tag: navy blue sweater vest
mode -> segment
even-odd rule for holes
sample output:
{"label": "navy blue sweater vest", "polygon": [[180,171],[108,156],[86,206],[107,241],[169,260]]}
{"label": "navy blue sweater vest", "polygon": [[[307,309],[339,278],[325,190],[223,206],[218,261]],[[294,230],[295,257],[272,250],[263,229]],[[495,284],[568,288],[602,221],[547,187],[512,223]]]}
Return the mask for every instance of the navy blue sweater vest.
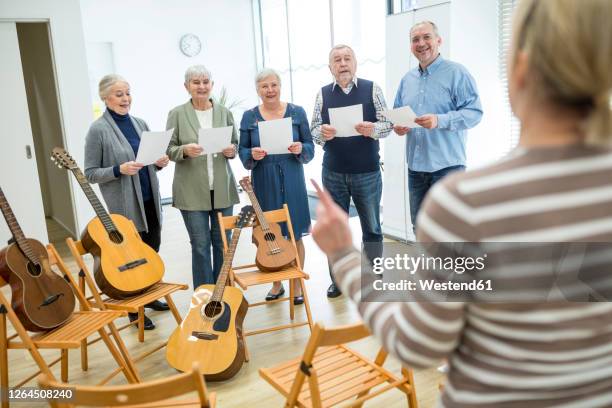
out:
{"label": "navy blue sweater vest", "polygon": [[[109,109],[108,110],[109,112],[122,133],[132,147],[135,156],[137,156],[140,142],[140,138],[130,118],[129,114],[123,115],[117,113]],[[143,202],[145,202],[153,199],[153,196],[150,179],[148,170],[148,166],[145,166],[139,170],[139,178],[141,187]]]}
{"label": "navy blue sweater vest", "polygon": [[[324,151],[323,166],[329,170],[340,173],[362,173],[375,171],[379,170],[379,141],[360,135],[349,137],[337,137],[324,143]],[[357,83],[348,94],[344,93],[338,84],[332,91],[333,83],[322,88],[322,118],[323,124],[330,124],[328,108],[344,107],[359,104],[363,105],[363,121],[377,122],[376,112],[373,100],[373,82],[358,78]]]}

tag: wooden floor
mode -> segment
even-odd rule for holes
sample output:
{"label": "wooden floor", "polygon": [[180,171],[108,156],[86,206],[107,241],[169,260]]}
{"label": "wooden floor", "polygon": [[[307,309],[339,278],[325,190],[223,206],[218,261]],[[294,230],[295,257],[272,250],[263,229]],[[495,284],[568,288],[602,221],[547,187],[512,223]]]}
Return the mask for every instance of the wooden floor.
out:
{"label": "wooden floor", "polygon": [[[284,401],[275,390],[259,377],[258,370],[301,355],[309,336],[308,327],[293,329],[247,337],[247,342],[252,358],[233,379],[220,383],[208,383],[209,389],[217,392],[218,407],[281,407]],[[319,321],[328,326],[358,322],[358,316],[353,305],[344,296],[334,299],[328,299],[325,293],[330,282],[325,257],[310,237],[305,237],[306,257],[305,271],[312,277],[306,282],[314,321]],[[165,280],[171,282],[183,282],[192,285],[191,270],[191,254],[188,236],[179,211],[165,205],[161,254],[166,266]],[[70,383],[93,384],[101,380],[115,366],[102,344],[98,343],[90,347],[90,367],[88,372],[81,371],[79,353],[75,350],[70,352]],[[152,344],[167,339],[177,325],[170,313],[147,311],[157,326],[155,330],[145,332],[145,343],[138,343],[136,329],[130,328],[122,331],[122,336],[133,356],[149,349]],[[284,303],[251,309],[245,318],[245,326],[247,330],[278,322],[288,322],[288,305]],[[425,408],[434,406],[438,396],[438,386],[443,376],[433,369],[415,371],[417,394],[420,406]],[[177,372],[166,363],[164,348],[139,363],[138,368],[143,378],[149,380],[173,375]],[[10,350],[9,361],[11,384],[28,374],[35,368],[28,351]],[[364,406],[389,408],[407,406],[405,397],[398,391],[392,391],[369,402]],[[74,273],[75,266],[63,241],[64,233],[56,223],[49,221],[49,228],[51,239]],[[252,263],[256,249],[251,243],[250,234],[246,232],[241,235],[239,247],[234,263]],[[379,347],[374,339],[370,338],[353,344],[355,349],[372,358]],[[192,292],[191,288],[176,295],[174,299],[182,314],[186,313]],[[262,286],[249,289],[245,295],[249,302],[261,301],[269,289]],[[351,226],[357,243],[360,237],[359,223],[356,217],[351,219]],[[399,375],[399,365],[391,356],[386,366]],[[297,306],[296,318],[302,320],[305,315],[303,307]],[[120,384],[126,381],[119,375],[110,383]],[[28,407],[42,407],[47,405],[28,403]],[[55,358],[57,353],[51,352],[42,355]],[[59,365],[53,369],[59,379]],[[27,406],[21,403],[13,406]]]}

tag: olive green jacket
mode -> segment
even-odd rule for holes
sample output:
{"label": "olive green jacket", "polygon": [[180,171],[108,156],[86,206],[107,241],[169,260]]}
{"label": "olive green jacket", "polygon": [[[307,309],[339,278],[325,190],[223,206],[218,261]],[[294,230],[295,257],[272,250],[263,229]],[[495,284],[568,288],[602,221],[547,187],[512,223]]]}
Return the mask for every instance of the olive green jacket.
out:
{"label": "olive green jacket", "polygon": [[[178,106],[171,110],[168,116],[166,129],[175,129],[166,153],[170,159],[175,162],[175,170],[173,184],[173,206],[181,210],[204,211],[229,207],[239,202],[235,179],[228,160],[222,153],[213,154],[214,188],[214,203],[211,204],[207,162],[208,155],[192,158],[183,156],[183,145],[191,143],[198,143],[198,130],[200,126],[196,113],[190,101],[186,103]],[[213,116],[212,121],[213,127],[233,126],[232,143],[236,145],[238,141],[237,134],[232,114],[227,108],[213,103]]]}

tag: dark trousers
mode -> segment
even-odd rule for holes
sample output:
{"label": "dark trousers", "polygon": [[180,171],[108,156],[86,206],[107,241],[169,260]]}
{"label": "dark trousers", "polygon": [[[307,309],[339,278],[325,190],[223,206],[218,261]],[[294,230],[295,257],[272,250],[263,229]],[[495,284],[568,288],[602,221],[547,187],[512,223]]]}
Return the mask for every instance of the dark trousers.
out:
{"label": "dark trousers", "polygon": [[157,252],[159,252],[161,241],[161,226],[158,217],[156,209],[154,200],[149,200],[144,203],[146,220],[148,229],[147,233],[146,231],[139,232],[139,234],[144,243],[145,243],[152,248]]}
{"label": "dark trousers", "polygon": [[144,203],[146,219],[148,230],[147,232],[139,232],[140,236],[143,241],[157,252],[159,252],[161,241],[161,226],[159,222],[154,200],[149,200]]}
{"label": "dark trousers", "polygon": [[[221,229],[218,220],[218,212],[225,216],[232,216],[233,206],[228,207],[220,209],[212,209],[208,211],[200,211],[180,210],[190,239],[192,254],[192,271],[194,290],[204,284],[215,284],[221,270],[223,263],[223,244],[221,234]],[[211,203],[214,203],[214,193],[211,189]],[[227,240],[230,241],[230,231],[227,231],[226,236]]]}
{"label": "dark trousers", "polygon": [[[322,179],[323,185],[330,195],[335,203],[348,213],[351,197],[355,205],[360,221],[362,232],[362,242],[370,244],[364,248],[369,260],[380,256],[383,238],[380,220],[380,205],[382,193],[382,179],[380,170],[364,173],[339,173],[329,170],[324,167],[322,173]],[[330,266],[330,275],[332,283],[336,284]]]}
{"label": "dark trousers", "polygon": [[457,171],[461,171],[465,170],[465,166],[461,165],[444,168],[433,172],[422,172],[414,171],[409,169],[409,198],[411,219],[413,227],[413,231],[416,231],[416,219],[422,203],[429,189],[437,182],[450,173]]}

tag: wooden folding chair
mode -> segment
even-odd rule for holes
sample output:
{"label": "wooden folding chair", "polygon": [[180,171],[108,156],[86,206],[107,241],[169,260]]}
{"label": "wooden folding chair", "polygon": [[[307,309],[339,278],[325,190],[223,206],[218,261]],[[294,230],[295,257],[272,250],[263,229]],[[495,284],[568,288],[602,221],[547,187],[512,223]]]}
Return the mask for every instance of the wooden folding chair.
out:
{"label": "wooden folding chair", "polygon": [[[0,385],[4,391],[9,385],[8,368],[8,349],[27,349],[39,368],[37,372],[19,382],[13,387],[20,387],[27,383],[41,372],[50,378],[54,378],[50,367],[61,361],[61,378],[64,382],[68,381],[68,350],[80,347],[87,337],[97,332],[106,345],[119,367],[114,373],[122,371],[130,383],[135,383],[141,381],[139,375],[113,322],[119,317],[125,316],[125,312],[108,310],[102,311],[92,309],[65,266],[53,245],[49,244],[47,248],[50,265],[58,270],[71,285],[81,307],[81,311],[76,311],[68,321],[59,327],[50,331],[32,334],[25,329],[12,308],[11,304],[0,291]],[[60,349],[60,357],[48,364],[41,355],[38,349]],[[6,324],[7,316],[16,332],[9,337]],[[2,400],[2,408],[9,407],[8,401]],[[0,288],[8,284],[0,277]],[[114,338],[115,342],[110,340],[107,327]],[[105,378],[101,383],[106,383],[114,375]]]}
{"label": "wooden folding chair", "polygon": [[[138,313],[138,319],[119,327],[119,331],[138,323],[138,338],[140,342],[144,342],[144,306],[153,301],[164,297],[175,320],[180,325],[182,319],[170,294],[179,291],[188,289],[188,285],[175,283],[159,282],[141,294],[128,298],[119,300],[110,298],[100,292],[96,285],[83,256],[88,253],[84,248],[80,241],[75,241],[69,237],[66,242],[76,262],[79,269],[79,286],[83,293],[86,293],[86,286],[92,294],[87,299],[92,307],[102,310],[114,310],[134,313]],[[87,346],[93,344],[101,339],[97,338],[83,343],[81,349],[81,360],[84,371],[87,369]],[[153,353],[166,346],[167,342],[162,342],[146,352],[134,358],[133,361],[138,362]]]}
{"label": "wooden folding chair", "polygon": [[[307,321],[293,323],[244,332],[244,336],[248,336],[307,325],[312,331],[312,317],[304,279],[309,279],[309,275],[304,272],[301,267],[299,257],[296,257],[296,263],[281,270],[273,272],[264,272],[259,269],[256,264],[251,264],[234,267],[230,270],[230,280],[232,285],[236,284],[246,291],[251,286],[271,283],[277,281],[289,280],[289,297],[284,297],[271,301],[266,301],[249,304],[249,308],[279,302],[288,301],[289,307],[290,319],[294,321],[293,286],[293,281],[297,279],[302,289]],[[292,245],[297,255],[297,250],[290,217],[286,203],[281,209],[264,212],[265,219],[270,223],[286,223]],[[226,232],[230,231],[235,225],[238,216],[230,216],[224,217],[219,213],[219,221],[224,248],[227,252],[228,246]],[[247,362],[249,359],[249,354],[247,348]]]}
{"label": "wooden folding chair", "polygon": [[[215,393],[208,393],[206,386],[197,364],[195,362],[191,372],[180,374],[167,378],[134,385],[110,386],[101,387],[61,384],[44,375],[39,376],[39,384],[41,389],[53,391],[57,395],[66,395],[71,392],[72,397],[69,402],[62,403],[59,399],[47,399],[52,408],[71,408],[79,406],[152,408],[157,407],[161,408],[174,407],[178,408],[197,407],[215,408]],[[197,394],[196,398],[176,400],[171,398],[195,391]]]}
{"label": "wooden folding chair", "polygon": [[316,408],[333,406],[346,402],[342,407],[361,407],[364,402],[391,389],[396,388],[405,393],[409,407],[417,408],[417,403],[412,370],[402,368],[402,378],[398,378],[382,366],[388,354],[381,348],[373,362],[342,344],[370,336],[367,328],[362,324],[352,325],[329,329],[324,328],[322,324],[317,322],[302,357],[278,365],[272,368],[259,369],[259,374],[286,398],[285,407],[312,407]]}

